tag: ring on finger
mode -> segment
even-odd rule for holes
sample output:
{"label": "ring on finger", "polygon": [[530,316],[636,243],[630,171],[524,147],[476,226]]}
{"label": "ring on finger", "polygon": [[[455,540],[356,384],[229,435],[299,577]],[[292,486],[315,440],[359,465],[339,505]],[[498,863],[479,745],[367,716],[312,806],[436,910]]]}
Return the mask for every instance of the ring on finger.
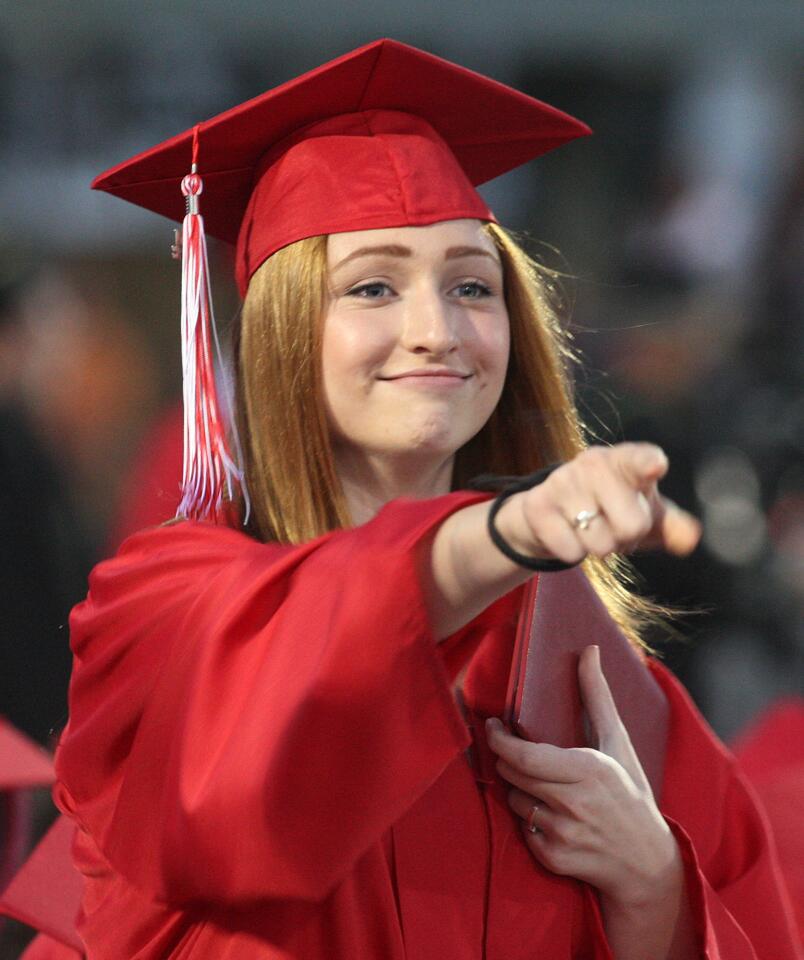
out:
{"label": "ring on finger", "polygon": [[541,805],[537,803],[532,805],[527,818],[526,823],[528,831],[534,834],[541,831],[535,822],[535,818],[539,811]]}
{"label": "ring on finger", "polygon": [[571,526],[575,529],[583,531],[587,530],[592,522],[594,520],[600,516],[600,511],[596,509],[588,510],[585,509],[578,512],[571,521]]}

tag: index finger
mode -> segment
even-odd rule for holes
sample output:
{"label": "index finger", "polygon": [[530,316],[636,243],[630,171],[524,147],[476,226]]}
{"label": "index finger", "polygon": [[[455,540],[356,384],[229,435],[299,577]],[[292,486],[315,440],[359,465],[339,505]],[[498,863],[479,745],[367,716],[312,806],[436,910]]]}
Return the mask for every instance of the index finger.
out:
{"label": "index finger", "polygon": [[534,743],[522,739],[508,732],[501,722],[494,717],[486,721],[487,740],[491,749],[512,767],[529,778],[556,783],[573,783],[580,782],[588,771],[588,760],[583,749],[565,749],[546,743]]}
{"label": "index finger", "polygon": [[644,490],[654,484],[666,474],[669,466],[668,458],[660,447],[654,444],[642,442],[629,442],[618,444],[610,449],[614,461],[613,465],[627,483],[635,489]]}

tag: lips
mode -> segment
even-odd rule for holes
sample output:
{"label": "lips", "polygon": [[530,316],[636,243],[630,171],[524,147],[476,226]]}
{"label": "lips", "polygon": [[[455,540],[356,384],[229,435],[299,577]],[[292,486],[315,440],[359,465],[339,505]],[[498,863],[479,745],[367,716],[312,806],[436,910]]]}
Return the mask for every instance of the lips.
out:
{"label": "lips", "polygon": [[417,377],[430,378],[437,378],[441,379],[448,378],[459,380],[466,380],[472,374],[449,368],[428,367],[426,368],[419,368],[390,375],[380,377],[381,380],[393,380]]}

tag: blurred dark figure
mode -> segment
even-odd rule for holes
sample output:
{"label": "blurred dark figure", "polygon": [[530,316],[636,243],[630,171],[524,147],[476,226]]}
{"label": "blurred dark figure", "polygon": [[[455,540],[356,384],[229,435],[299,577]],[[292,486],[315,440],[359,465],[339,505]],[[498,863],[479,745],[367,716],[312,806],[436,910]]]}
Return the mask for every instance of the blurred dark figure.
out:
{"label": "blurred dark figure", "polygon": [[3,628],[0,634],[0,712],[26,733],[45,744],[52,729],[60,727],[66,716],[66,694],[71,661],[66,624],[70,607],[84,594],[87,573],[95,559],[71,498],[63,471],[40,438],[29,409],[23,383],[31,342],[23,311],[23,281],[0,282],[0,517],[0,608]]}

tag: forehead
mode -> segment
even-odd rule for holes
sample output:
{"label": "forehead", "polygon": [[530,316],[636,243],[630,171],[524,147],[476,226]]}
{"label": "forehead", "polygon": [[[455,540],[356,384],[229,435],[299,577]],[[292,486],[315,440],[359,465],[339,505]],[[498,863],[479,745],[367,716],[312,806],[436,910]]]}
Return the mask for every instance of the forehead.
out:
{"label": "forehead", "polygon": [[460,219],[440,222],[423,226],[409,226],[355,231],[333,234],[328,237],[327,244],[328,262],[330,267],[358,249],[387,246],[399,246],[409,248],[413,256],[437,255],[455,246],[481,247],[499,259],[494,242],[484,229],[484,224],[478,219]]}

